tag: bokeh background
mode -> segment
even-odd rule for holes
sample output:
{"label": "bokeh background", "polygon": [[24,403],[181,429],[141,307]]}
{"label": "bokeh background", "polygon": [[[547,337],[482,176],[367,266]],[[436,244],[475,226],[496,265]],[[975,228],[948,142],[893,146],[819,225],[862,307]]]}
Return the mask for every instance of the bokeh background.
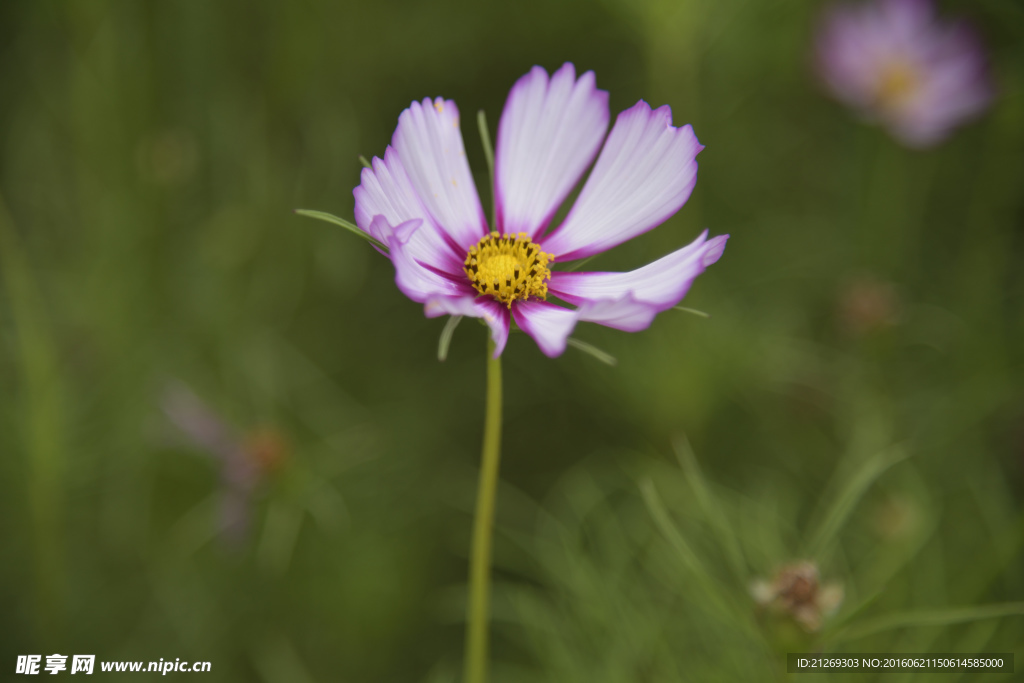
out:
{"label": "bokeh background", "polygon": [[[700,278],[684,303],[712,315],[665,312],[642,334],[581,325],[575,335],[618,358],[613,368],[573,349],[551,361],[524,335],[514,335],[504,356],[507,402],[496,552],[494,681],[768,680],[784,679],[784,652],[1014,652],[1024,668],[1024,6],[1014,0],[943,1],[943,12],[968,16],[985,41],[1000,94],[989,112],[931,151],[908,151],[825,96],[814,74],[810,45],[821,4],[796,0],[242,2],[37,1],[0,4],[0,667],[10,677],[17,654],[96,654],[99,660],[207,659],[220,681],[452,681],[461,666],[467,552],[481,431],[485,330],[463,321],[444,364],[435,358],[443,320],[430,320],[395,288],[390,262],[340,228],[292,214],[308,207],[350,217],[361,155],[383,154],[400,112],[414,99],[444,94],[460,104],[467,150],[486,207],[491,199],[473,113],[486,110],[493,134],[509,86],[534,64],[592,69],[616,113],[640,99],[672,106],[676,123],[692,122],[704,149],[695,195],[668,223],[590,264],[597,269],[633,268],[692,240],[702,228],[733,235],[723,259]],[[801,558],[817,561],[823,579],[843,586],[844,603],[816,634],[756,606],[750,584]],[[228,502],[248,525],[223,528]],[[928,680],[983,680],[979,676],[929,674]],[[225,463],[247,475],[225,477]]]}

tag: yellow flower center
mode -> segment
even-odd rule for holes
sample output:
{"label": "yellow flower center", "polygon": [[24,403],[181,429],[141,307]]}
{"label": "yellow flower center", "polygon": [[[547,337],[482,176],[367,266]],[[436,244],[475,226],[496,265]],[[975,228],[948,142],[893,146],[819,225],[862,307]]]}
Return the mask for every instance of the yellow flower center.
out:
{"label": "yellow flower center", "polygon": [[894,60],[883,67],[881,77],[877,86],[876,97],[879,105],[889,108],[897,108],[903,105],[914,95],[921,85],[921,79],[919,73],[912,65],[900,60]]}
{"label": "yellow flower center", "polygon": [[487,294],[510,307],[515,300],[525,300],[531,297],[545,299],[548,291],[547,283],[551,274],[547,264],[554,262],[554,255],[543,252],[525,233],[501,236],[496,232],[492,232],[470,248],[464,263],[464,270],[476,290],[482,294]]}

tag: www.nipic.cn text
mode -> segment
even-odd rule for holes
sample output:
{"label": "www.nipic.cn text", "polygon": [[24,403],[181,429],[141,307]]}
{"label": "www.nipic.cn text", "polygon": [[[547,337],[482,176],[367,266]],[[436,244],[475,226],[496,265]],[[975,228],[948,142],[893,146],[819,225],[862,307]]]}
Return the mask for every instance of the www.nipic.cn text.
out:
{"label": "www.nipic.cn text", "polygon": [[174,660],[142,661],[100,661],[97,668],[95,655],[71,655],[53,654],[49,655],[18,655],[15,674],[36,675],[43,673],[53,675],[64,672],[72,674],[92,674],[97,670],[104,672],[154,672],[164,675],[174,672],[211,672],[211,663],[207,661],[182,661],[179,657]]}

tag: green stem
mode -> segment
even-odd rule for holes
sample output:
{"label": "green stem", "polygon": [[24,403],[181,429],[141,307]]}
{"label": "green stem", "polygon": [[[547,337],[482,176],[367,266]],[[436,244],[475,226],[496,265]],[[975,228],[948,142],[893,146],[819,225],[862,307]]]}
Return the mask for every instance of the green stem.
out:
{"label": "green stem", "polygon": [[479,110],[477,118],[478,128],[489,172],[489,177],[492,200],[492,213],[491,226],[493,230],[497,230],[496,217],[496,198],[494,178],[494,153],[486,118],[485,111]]}
{"label": "green stem", "polygon": [[488,337],[487,356],[487,380],[485,424],[472,545],[470,571],[470,586],[465,661],[465,683],[482,683],[486,680],[488,651],[489,589],[493,524],[500,457],[500,447],[502,423],[502,378],[500,357],[494,358],[495,344]]}

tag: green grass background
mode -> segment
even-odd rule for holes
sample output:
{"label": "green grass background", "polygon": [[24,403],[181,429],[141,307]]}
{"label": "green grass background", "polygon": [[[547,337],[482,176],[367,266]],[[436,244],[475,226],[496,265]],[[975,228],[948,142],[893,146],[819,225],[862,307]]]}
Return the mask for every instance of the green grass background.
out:
{"label": "green grass background", "polygon": [[[13,677],[16,654],[95,654],[99,660],[208,659],[220,681],[455,681],[461,660],[467,551],[482,421],[484,329],[463,322],[444,364],[435,359],[442,326],[396,290],[390,263],[340,228],[292,215],[296,207],[350,216],[361,155],[382,154],[401,111],[413,99],[442,95],[460,104],[467,150],[487,207],[486,169],[472,114],[485,109],[493,132],[511,83],[535,64],[594,70],[615,114],[642,98],[692,124],[703,145],[697,187],[688,204],[662,227],[590,263],[596,269],[634,268],[692,240],[702,228],[733,235],[722,260],[700,277],[684,304],[712,313],[710,319],[669,311],[638,335],[582,324],[575,334],[619,359],[612,368],[572,349],[550,361],[523,335],[514,335],[505,354],[506,409],[496,557],[494,681],[580,682],[781,680],[786,651],[907,652],[1014,652],[1024,669],[1024,29],[1024,6],[1013,0],[943,2],[944,12],[968,15],[985,38],[999,94],[991,110],[932,151],[907,151],[827,98],[814,77],[810,46],[821,4],[797,0],[433,2],[170,2],[11,0],[0,5],[0,535],[0,670]],[[250,534],[236,547],[216,535],[218,463],[175,433],[160,409],[160,395],[172,381],[183,381],[239,432],[273,428],[289,445],[287,459],[254,496]],[[818,635],[759,613],[747,592],[750,581],[806,557],[847,591],[843,607]],[[928,681],[1012,679],[968,674],[924,674]]]}

